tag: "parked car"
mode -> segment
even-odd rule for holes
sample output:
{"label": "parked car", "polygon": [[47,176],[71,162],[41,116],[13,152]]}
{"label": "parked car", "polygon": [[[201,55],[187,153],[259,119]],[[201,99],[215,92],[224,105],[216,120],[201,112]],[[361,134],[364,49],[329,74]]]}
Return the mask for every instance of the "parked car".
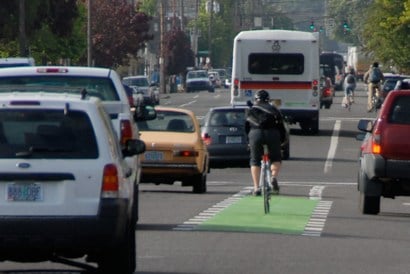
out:
{"label": "parked car", "polygon": [[6,58],[0,58],[0,68],[16,67],[33,66],[35,65],[35,60],[31,57],[10,57]]}
{"label": "parked car", "polygon": [[136,139],[128,139],[122,149],[109,117],[99,99],[83,95],[43,93],[21,92],[3,93],[0,98],[0,259],[24,262],[29,261],[45,261],[57,258],[80,258],[87,255],[87,262],[97,262],[100,273],[134,273],[136,265],[136,254],[135,231],[138,214],[137,170],[128,158],[145,150],[145,143]]}
{"label": "parked car", "polygon": [[[242,105],[230,105],[232,106],[214,107],[209,109],[203,120],[201,128],[201,135],[208,149],[210,157],[210,163],[211,167],[223,167],[248,166],[249,164],[250,153],[248,147],[248,141],[245,129],[246,110],[248,109],[248,106]],[[286,139],[282,145],[282,159],[289,159],[290,155],[290,148],[289,129],[286,123]]]}
{"label": "parked car", "polygon": [[360,149],[358,180],[358,189],[360,193],[360,209],[363,214],[378,214],[380,211],[380,197],[391,198],[398,196],[410,196],[410,188],[409,190],[410,178],[409,166],[410,160],[410,86],[408,90],[396,90],[389,92],[375,120],[363,119],[358,122],[358,129],[366,133],[359,135],[357,139],[362,141]]}
{"label": "parked car", "polygon": [[192,70],[188,72],[186,76],[186,92],[201,91],[205,90],[209,92],[214,92],[214,88],[208,76],[208,74],[206,70]]}
{"label": "parked car", "polygon": [[143,95],[145,104],[159,104],[160,100],[159,91],[155,84],[156,83],[150,84],[149,85],[148,77],[143,75],[135,75],[137,76],[132,76],[124,77],[122,81],[123,81],[123,83],[134,89],[133,98],[134,96],[134,101],[138,101],[138,94],[142,94]]}
{"label": "parked car", "polygon": [[209,155],[206,146],[201,137],[200,126],[193,111],[179,108],[163,107],[156,106],[157,117],[155,120],[138,122],[140,130],[141,138],[146,144],[147,148],[141,160],[142,167],[141,182],[151,182],[157,184],[172,184],[176,181],[181,181],[183,186],[193,186],[193,193],[203,193],[207,190],[206,181],[209,170]]}

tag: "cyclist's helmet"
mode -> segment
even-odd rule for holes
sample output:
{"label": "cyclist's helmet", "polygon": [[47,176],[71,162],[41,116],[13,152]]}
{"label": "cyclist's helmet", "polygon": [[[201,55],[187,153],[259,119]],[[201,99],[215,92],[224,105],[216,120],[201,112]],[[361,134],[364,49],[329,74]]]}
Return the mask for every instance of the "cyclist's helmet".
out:
{"label": "cyclist's helmet", "polygon": [[269,93],[265,90],[259,90],[255,95],[255,99],[256,101],[269,102]]}

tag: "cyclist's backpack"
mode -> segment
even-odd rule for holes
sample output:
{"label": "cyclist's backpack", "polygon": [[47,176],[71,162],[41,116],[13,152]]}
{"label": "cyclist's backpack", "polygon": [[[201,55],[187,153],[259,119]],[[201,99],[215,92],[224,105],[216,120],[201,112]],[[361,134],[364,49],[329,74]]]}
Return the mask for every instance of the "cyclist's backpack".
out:
{"label": "cyclist's backpack", "polygon": [[347,77],[346,82],[349,84],[354,84],[355,83],[355,79],[353,75],[349,74]]}
{"label": "cyclist's backpack", "polygon": [[378,68],[374,67],[373,67],[370,72],[369,78],[370,82],[375,83],[379,83],[381,79],[381,72]]}

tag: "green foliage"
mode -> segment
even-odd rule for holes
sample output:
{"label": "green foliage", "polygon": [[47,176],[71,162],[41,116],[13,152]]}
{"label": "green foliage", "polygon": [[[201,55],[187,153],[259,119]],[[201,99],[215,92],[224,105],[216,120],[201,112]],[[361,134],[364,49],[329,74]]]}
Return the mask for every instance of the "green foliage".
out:
{"label": "green foliage", "polygon": [[399,71],[410,73],[410,48],[408,45],[410,34],[410,0],[402,1],[404,0],[376,0],[368,9],[368,16],[364,28],[363,37],[365,42],[366,48],[374,52],[374,54],[379,61],[385,65],[397,67]]}

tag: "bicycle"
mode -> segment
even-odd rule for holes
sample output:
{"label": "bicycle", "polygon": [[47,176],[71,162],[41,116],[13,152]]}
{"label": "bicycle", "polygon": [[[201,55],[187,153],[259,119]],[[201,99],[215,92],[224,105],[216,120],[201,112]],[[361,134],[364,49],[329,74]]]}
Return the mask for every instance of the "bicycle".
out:
{"label": "bicycle", "polygon": [[268,147],[265,143],[265,145],[263,145],[263,154],[261,162],[261,170],[260,175],[259,186],[262,192],[264,203],[264,211],[267,215],[270,211],[270,198],[272,193],[271,188],[271,173],[270,169],[271,163],[269,157],[268,151]]}
{"label": "bicycle", "polygon": [[369,112],[377,112],[378,108],[379,110],[382,104],[382,99],[377,95],[381,93],[380,92],[379,88],[377,86],[373,86],[372,91],[371,89],[372,94],[372,98],[371,103],[372,101],[372,107]]}

